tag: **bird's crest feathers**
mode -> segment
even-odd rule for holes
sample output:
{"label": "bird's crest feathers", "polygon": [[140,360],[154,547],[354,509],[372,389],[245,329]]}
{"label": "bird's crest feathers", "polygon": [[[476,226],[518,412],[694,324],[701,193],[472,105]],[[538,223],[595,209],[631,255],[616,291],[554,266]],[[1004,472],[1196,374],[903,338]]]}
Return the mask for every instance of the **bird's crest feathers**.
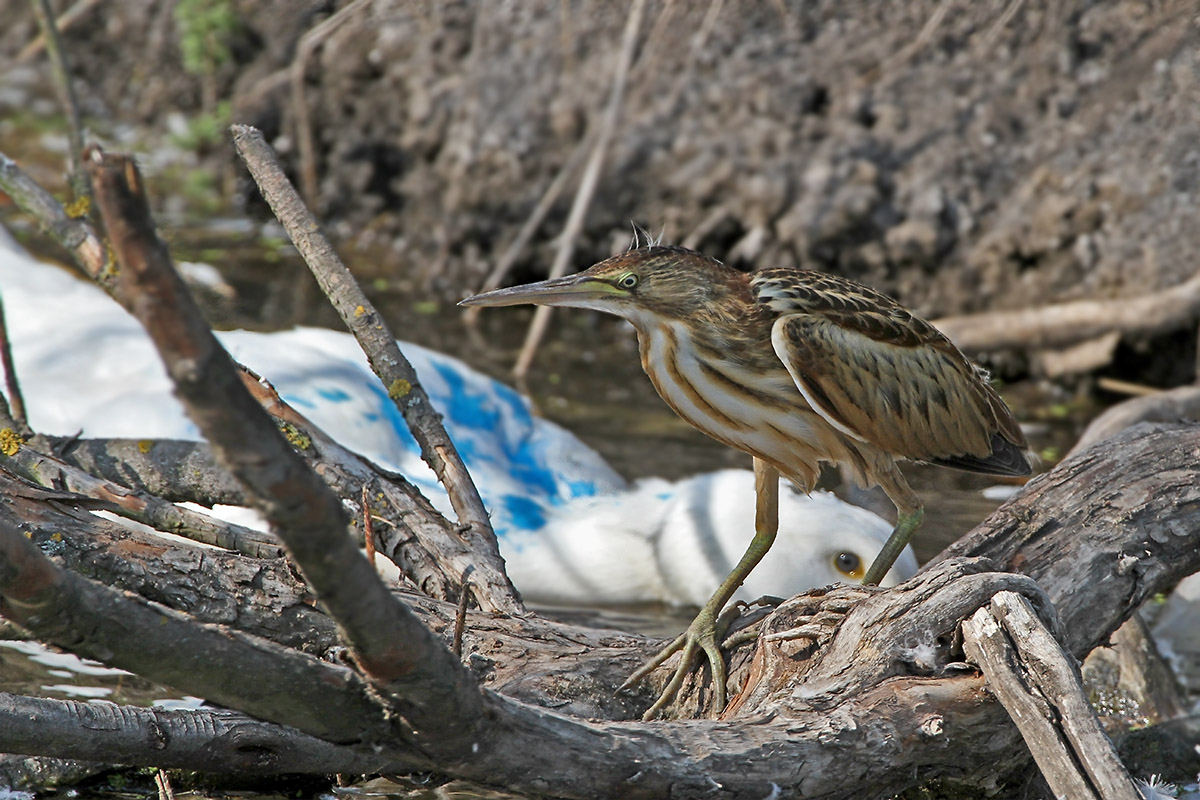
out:
{"label": "bird's crest feathers", "polygon": [[644,247],[648,248],[660,246],[665,235],[665,224],[660,231],[657,237],[652,236],[647,230],[635,222],[631,221],[632,233],[631,242],[626,252],[630,252]]}

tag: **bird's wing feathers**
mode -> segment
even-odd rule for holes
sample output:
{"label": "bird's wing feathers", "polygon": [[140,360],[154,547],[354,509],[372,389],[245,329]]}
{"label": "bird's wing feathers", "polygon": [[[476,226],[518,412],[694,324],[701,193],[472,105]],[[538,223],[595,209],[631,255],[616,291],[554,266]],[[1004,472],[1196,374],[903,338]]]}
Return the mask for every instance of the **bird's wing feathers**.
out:
{"label": "bird's wing feathers", "polygon": [[760,278],[755,284],[759,300],[778,314],[772,333],[773,347],[811,406],[840,431],[902,457],[995,474],[1029,474],[1025,440],[1010,412],[982,374],[937,330],[886,297],[861,286],[816,273],[805,273],[801,282],[794,275]]}

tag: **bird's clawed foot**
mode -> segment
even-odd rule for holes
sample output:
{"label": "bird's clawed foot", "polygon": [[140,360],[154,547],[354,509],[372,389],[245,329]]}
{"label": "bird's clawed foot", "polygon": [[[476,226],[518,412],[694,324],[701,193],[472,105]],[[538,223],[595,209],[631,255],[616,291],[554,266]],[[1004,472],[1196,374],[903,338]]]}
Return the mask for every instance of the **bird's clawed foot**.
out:
{"label": "bird's clawed foot", "polygon": [[736,606],[729,608],[718,618],[714,618],[714,613],[707,607],[702,610],[685,631],[629,677],[617,691],[627,689],[650,674],[677,652],[682,654],[670,680],[656,701],[643,715],[643,720],[648,721],[657,717],[664,707],[673,701],[700,653],[704,654],[708,662],[712,679],[712,715],[717,715],[723,710],[726,702],[726,671],[723,654],[719,644],[721,637],[739,611]]}

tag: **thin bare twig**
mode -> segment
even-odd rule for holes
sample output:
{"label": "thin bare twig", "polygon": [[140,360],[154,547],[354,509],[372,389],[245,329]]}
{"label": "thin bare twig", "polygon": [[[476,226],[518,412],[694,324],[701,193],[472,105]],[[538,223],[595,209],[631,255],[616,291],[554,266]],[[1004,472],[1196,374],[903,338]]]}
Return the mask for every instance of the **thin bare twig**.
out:
{"label": "thin bare twig", "polygon": [[155,781],[158,792],[159,800],[176,800],[174,791],[168,776],[166,772],[160,768],[155,772]]}
{"label": "thin bare twig", "polygon": [[[67,30],[86,15],[91,10],[104,0],[80,0],[55,19],[55,27],[60,33]],[[17,54],[12,63],[16,65],[24,64],[40,54],[45,47],[45,35],[39,34]]]}
{"label": "thin bare twig", "polygon": [[25,406],[16,372],[4,313],[3,298],[0,296],[0,362],[4,370],[5,386],[11,415],[19,430],[28,431]]}
{"label": "thin bare twig", "polygon": [[656,90],[653,78],[662,54],[671,51],[669,47],[660,46],[660,41],[668,29],[677,6],[675,0],[665,0],[661,9],[644,42],[642,50],[645,54],[632,70],[634,91],[641,90],[642,95]]}
{"label": "thin bare twig", "polygon": [[665,102],[660,105],[670,113],[675,110],[680,97],[695,73],[695,66],[700,53],[704,50],[712,31],[723,8],[724,0],[711,0],[696,32],[692,36],[685,65],[677,72]]}
{"label": "thin bare twig", "polygon": [[1139,383],[1101,376],[1097,379],[1096,387],[1101,390],[1134,397],[1142,397],[1151,396],[1163,393],[1164,389]]}
{"label": "thin bare twig", "polygon": [[[234,143],[264,196],[337,312],[361,346],[374,373],[379,376],[396,406],[405,419],[421,450],[421,455],[445,487],[458,520],[465,525],[477,557],[488,562],[490,574],[504,574],[503,561],[480,496],[410,363],[396,345],[395,337],[321,232],[319,225],[283,173],[260,132],[249,126],[233,125]],[[495,595],[493,602],[508,613],[519,613],[523,607],[516,592],[506,578],[503,585],[476,584],[477,593]]]}
{"label": "thin bare twig", "polygon": [[[635,0],[629,13],[615,70],[609,100],[600,124],[599,130],[564,229],[559,241],[559,246],[549,277],[558,277],[565,273],[598,181],[604,158],[615,129],[621,106],[626,82],[645,5],[645,0]],[[547,306],[540,306],[536,309],[513,373],[518,381],[524,381],[549,321],[551,308]]]}
{"label": "thin bare twig", "polygon": [[82,122],[68,64],[54,16],[48,0],[30,0],[33,10],[40,26],[50,60],[60,104],[68,120],[70,182],[75,199],[90,198],[91,194],[87,176],[81,162],[84,140]]}
{"label": "thin bare twig", "polygon": [[363,524],[364,548],[367,559],[374,569],[376,565],[376,553],[374,532],[368,485],[364,483],[361,492],[361,504]]}
{"label": "thin bare twig", "polygon": [[1022,6],[1024,0],[1010,0],[1004,11],[988,30],[982,39],[981,46],[984,52],[990,50],[1003,33],[1007,26]]}
{"label": "thin bare twig", "polygon": [[303,35],[298,44],[295,57],[290,69],[290,80],[294,113],[296,117],[296,137],[301,189],[306,202],[311,208],[316,208],[319,197],[315,150],[311,120],[307,103],[305,84],[308,61],[321,43],[365,4],[367,0],[355,0]]}
{"label": "thin bare twig", "polygon": [[[592,147],[593,137],[589,135],[579,142],[548,187],[516,236],[497,261],[495,267],[485,280],[479,290],[480,293],[498,288],[564,189],[585,155]],[[475,326],[482,307],[472,307],[467,309],[464,318],[468,326]]]}
{"label": "thin bare twig", "polygon": [[464,574],[461,581],[463,587],[456,613],[452,641],[452,651],[456,657],[461,658],[463,637],[466,623],[466,618],[470,597],[470,591],[467,585],[468,575]]}
{"label": "thin bare twig", "polygon": [[916,37],[904,47],[869,70],[861,76],[860,80],[867,82],[873,82],[886,73],[894,71],[905,64],[924,48],[930,41],[945,17],[953,0],[941,0],[937,7],[924,24]]}
{"label": "thin bare twig", "polygon": [[[497,261],[495,267],[478,289],[480,293],[498,288],[564,189],[586,154],[593,149],[598,130],[594,126],[583,139],[579,141],[548,187],[516,236]],[[674,0],[667,0],[643,46],[646,55],[630,73],[643,76],[649,74],[656,62],[661,49],[656,46],[666,28],[674,8]],[[483,307],[472,307],[465,310],[464,319],[468,328],[474,328]],[[564,20],[570,17],[564,4]]]}
{"label": "thin bare twig", "polygon": [[59,244],[73,253],[79,266],[111,295],[116,289],[115,276],[110,269],[105,247],[86,220],[70,216],[55,198],[30,177],[10,158],[0,152],[0,186],[19,208],[34,217],[41,227]]}

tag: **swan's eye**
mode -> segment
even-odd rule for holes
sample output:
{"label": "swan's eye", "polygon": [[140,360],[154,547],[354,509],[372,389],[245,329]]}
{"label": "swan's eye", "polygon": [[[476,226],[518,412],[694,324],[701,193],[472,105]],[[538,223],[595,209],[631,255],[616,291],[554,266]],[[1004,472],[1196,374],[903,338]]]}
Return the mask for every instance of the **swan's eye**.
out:
{"label": "swan's eye", "polygon": [[638,276],[634,273],[627,273],[618,279],[617,284],[620,288],[630,290],[636,287],[639,281]]}
{"label": "swan's eye", "polygon": [[833,560],[834,565],[837,570],[851,578],[860,579],[865,573],[863,566],[862,560],[857,554],[847,551],[842,551],[835,556]]}

